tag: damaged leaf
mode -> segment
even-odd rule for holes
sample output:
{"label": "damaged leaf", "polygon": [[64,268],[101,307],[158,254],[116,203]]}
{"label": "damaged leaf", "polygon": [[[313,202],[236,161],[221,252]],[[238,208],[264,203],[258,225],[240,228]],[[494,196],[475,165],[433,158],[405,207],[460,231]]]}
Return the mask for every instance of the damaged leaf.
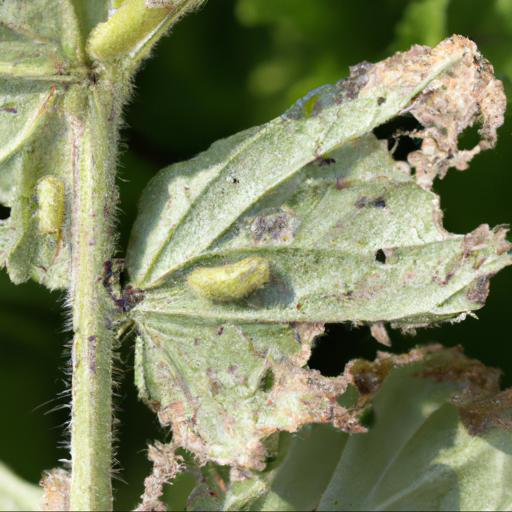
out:
{"label": "damaged leaf", "polygon": [[[439,102],[447,101],[452,87],[456,92],[463,111],[454,110],[455,104],[450,104],[450,120],[445,113],[439,114],[439,122],[447,125],[452,117],[458,128],[473,123],[478,115],[483,119],[483,145],[488,146],[495,141],[495,130],[502,123],[505,100],[501,83],[490,75],[491,66],[480,56],[473,42],[455,35],[433,49],[415,46],[408,52],[400,53],[375,65],[365,63],[352,68],[350,77],[332,86],[324,86],[310,93],[282,116],[264,125],[246,131],[216,143],[207,151],[189,162],[177,164],[162,172],[150,185],[142,201],[143,206],[134,231],[128,256],[131,275],[135,285],[146,288],[156,286],[191,259],[212,247],[233,225],[238,219],[277,189],[292,185],[306,164],[315,161],[327,163],[322,156],[369,133],[372,129],[404,111],[413,109],[429,126],[436,120],[434,114],[440,110]],[[479,89],[477,98],[455,78],[461,74]],[[438,108],[427,121],[425,111],[432,102]],[[444,169],[447,164],[444,160],[440,164]]]}
{"label": "damaged leaf", "polygon": [[[424,177],[444,172],[446,162],[440,158],[434,174],[417,169],[415,176],[406,164],[394,161],[384,144],[370,130],[407,109],[422,119],[453,87],[464,109],[471,104],[473,111],[447,111],[471,124],[478,116],[483,120],[482,147],[492,144],[503,108],[501,84],[489,75],[490,69],[471,42],[455,35],[434,49],[419,46],[375,65],[365,64],[352,69],[351,78],[308,94],[280,118],[217,143],[196,158],[163,170],[150,184],[143,197],[128,252],[128,268],[133,286],[143,290],[145,299],[130,312],[138,328],[136,375],[141,396],[158,412],[161,423],[172,426],[175,443],[192,451],[200,460],[232,465],[240,471],[264,468],[268,449],[263,441],[276,431],[295,431],[307,423],[329,422],[347,431],[362,431],[355,414],[337,403],[337,397],[346,391],[347,381],[342,377],[329,379],[304,368],[309,356],[311,341],[324,322],[368,323],[384,343],[384,321],[405,329],[460,318],[484,305],[490,277],[510,262],[505,228],[482,226],[466,236],[450,234],[443,229],[438,197],[427,188]],[[254,286],[228,279],[226,269],[233,269],[245,261],[265,262],[265,269]],[[478,90],[478,100],[464,99],[469,93],[455,78],[461,73],[486,89]],[[434,120],[426,122],[425,137],[437,136]]]}
{"label": "damaged leaf", "polygon": [[180,473],[184,467],[183,458],[175,453],[175,449],[173,445],[165,445],[158,442],[148,447],[148,457],[154,466],[151,475],[146,478],[144,482],[144,493],[138,506],[135,511],[163,511],[167,510],[164,503],[160,499],[163,494],[163,488],[165,484],[172,482],[178,473]]}
{"label": "damaged leaf", "polygon": [[[281,434],[278,459],[266,471],[239,481],[224,481],[224,492],[210,479],[198,486],[191,496],[189,506],[193,510],[507,510],[512,506],[512,493],[508,484],[512,476],[512,445],[510,431],[512,424],[512,390],[499,392],[498,372],[464,356],[460,350],[434,347],[414,351],[405,356],[380,355],[376,362],[354,361],[348,369],[355,382],[374,382],[380,387],[372,401],[373,422],[367,434],[350,435],[338,432],[325,425],[310,425],[294,436]],[[490,416],[495,419],[482,426],[481,421]],[[479,410],[469,419],[467,410]]]}
{"label": "damaged leaf", "polygon": [[295,431],[306,423],[317,421],[329,421],[346,430],[362,430],[355,418],[343,407],[335,399],[346,390],[345,378],[324,378],[317,372],[301,368],[307,362],[310,340],[302,340],[304,347],[297,341],[295,330],[285,325],[269,326],[254,324],[208,322],[184,318],[169,322],[164,319],[151,318],[139,326],[141,335],[137,341],[136,354],[136,368],[137,382],[141,396],[155,409],[162,424],[172,426],[174,443],[195,453],[201,461],[214,460],[220,464],[228,464],[242,469],[264,469],[267,453],[263,440],[277,430]]}

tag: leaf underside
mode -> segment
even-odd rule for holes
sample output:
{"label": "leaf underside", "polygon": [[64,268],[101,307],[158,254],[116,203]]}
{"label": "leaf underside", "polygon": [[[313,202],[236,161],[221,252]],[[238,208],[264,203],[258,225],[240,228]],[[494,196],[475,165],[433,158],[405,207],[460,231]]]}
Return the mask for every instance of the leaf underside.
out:
{"label": "leaf underside", "polygon": [[[264,469],[268,450],[264,441],[276,431],[297,431],[303,424],[329,422],[350,433],[363,430],[357,421],[358,410],[352,411],[335,401],[348,387],[345,377],[327,378],[306,368],[314,336],[320,334],[325,321],[377,325],[387,322],[404,329],[462,318],[485,303],[490,276],[511,263],[503,226],[492,230],[485,224],[466,236],[450,234],[443,229],[438,197],[429,189],[435,176],[444,175],[449,167],[466,168],[471,156],[495,144],[497,127],[502,123],[505,101],[501,83],[493,78],[492,69],[469,40],[454,35],[433,49],[418,46],[375,65],[366,63],[352,68],[348,79],[312,92],[279,118],[216,143],[211,148],[190,161],[171,166],[157,175],[144,193],[126,261],[133,286],[143,290],[145,299],[130,312],[139,332],[136,349],[136,381],[141,395],[158,414],[162,424],[172,426],[174,443],[192,451],[200,461],[231,465],[240,471]],[[373,128],[405,112],[416,117],[424,127],[411,134],[422,141],[421,148],[409,155],[409,163],[395,161],[384,143],[372,135]],[[232,278],[215,293],[210,287],[225,275],[246,257],[268,262],[271,277],[245,297],[246,281],[238,282],[243,293],[226,296],[237,284]],[[457,150],[457,135],[474,122],[480,123],[481,141],[471,150]],[[190,287],[188,276],[208,276],[208,281]]]}
{"label": "leaf underside", "polygon": [[[101,129],[98,112],[106,109],[111,97],[120,101],[127,95],[131,75],[159,37],[189,10],[200,5],[201,1],[177,1],[163,9],[152,9],[141,0],[123,3],[110,0],[3,0],[0,5],[0,204],[10,209],[10,217],[0,221],[0,266],[5,266],[12,281],[18,283],[32,278],[52,289],[69,287],[71,252],[72,211],[80,208],[77,200],[80,184],[74,175],[89,151],[92,139],[103,150],[106,145],[116,145],[116,140],[98,140]],[[41,183],[55,183],[62,194],[46,197],[38,195]],[[107,44],[108,60],[90,53],[91,42]],[[139,31],[126,30],[123,19],[141,27]],[[97,187],[115,188],[113,183],[104,183]],[[49,220],[60,220],[48,230]],[[108,121],[117,122],[117,111]]]}
{"label": "leaf underside", "polygon": [[204,481],[192,494],[188,505],[191,510],[423,510],[509,510],[512,505],[512,492],[508,484],[512,476],[512,443],[509,429],[512,425],[512,390],[499,392],[498,372],[464,356],[458,349],[442,350],[438,347],[413,351],[407,356],[382,355],[373,363],[358,361],[352,362],[351,373],[363,392],[371,382],[381,382],[383,370],[388,373],[372,401],[373,423],[368,433],[349,436],[326,425],[309,425],[293,436],[281,434],[277,459],[267,470],[247,479],[229,482],[219,468],[206,468]]}
{"label": "leaf underside", "polygon": [[[72,3],[67,0],[37,0],[26,2],[7,0],[0,4],[0,137],[2,141],[0,152],[0,203],[11,209],[9,218],[0,222],[0,265],[5,265],[12,280],[17,283],[33,278],[51,288],[65,288],[68,282],[70,250],[69,246],[70,230],[69,216],[71,205],[73,170],[76,163],[78,142],[84,135],[84,119],[76,114],[87,110],[88,82],[83,46],[83,37],[92,18],[105,10],[107,2],[94,2],[95,16],[83,2]],[[59,197],[37,197],[38,183],[49,178],[61,184],[65,193]],[[62,222],[50,230],[40,228],[46,221],[40,217],[41,204],[46,202],[45,211],[57,210],[62,212]]]}

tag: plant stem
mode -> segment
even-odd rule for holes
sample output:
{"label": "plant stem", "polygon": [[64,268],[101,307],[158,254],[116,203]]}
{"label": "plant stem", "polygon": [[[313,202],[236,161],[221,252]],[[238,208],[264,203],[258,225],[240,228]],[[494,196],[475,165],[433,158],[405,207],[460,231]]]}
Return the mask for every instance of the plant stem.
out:
{"label": "plant stem", "polygon": [[162,9],[148,9],[144,0],[127,0],[109,20],[98,25],[90,36],[87,46],[92,69],[87,69],[91,79],[71,86],[66,94],[65,114],[71,134],[73,151],[72,175],[73,179],[71,223],[71,279],[70,292],[74,336],[72,347],[71,486],[70,495],[70,510],[112,510],[111,472],[112,456],[112,362],[114,335],[112,323],[116,313],[111,296],[103,284],[104,263],[113,257],[115,237],[113,227],[117,196],[115,181],[119,123],[122,106],[129,93],[130,81],[142,59],[148,55],[151,47],[171,25],[191,9],[200,5],[205,0],[172,0]]}
{"label": "plant stem", "polygon": [[[74,336],[72,350],[72,396],[71,451],[72,473],[70,503],[71,510],[112,510],[111,472],[112,448],[112,351],[114,336],[111,323],[115,313],[112,301],[102,282],[104,262],[111,258],[114,250],[113,221],[117,197],[115,177],[119,111],[126,94],[118,89],[123,80],[114,80],[112,72],[104,72],[97,83],[77,87],[77,94],[69,94],[70,100],[66,110],[73,137],[73,179],[71,293]],[[89,88],[85,95],[84,87]]]}

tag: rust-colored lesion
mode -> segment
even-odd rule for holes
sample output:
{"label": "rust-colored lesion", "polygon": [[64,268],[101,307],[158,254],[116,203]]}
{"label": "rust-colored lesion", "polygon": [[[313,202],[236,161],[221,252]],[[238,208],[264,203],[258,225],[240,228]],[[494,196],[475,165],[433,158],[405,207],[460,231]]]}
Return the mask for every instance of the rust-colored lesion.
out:
{"label": "rust-colored lesion", "polygon": [[460,346],[448,349],[446,348],[429,358],[425,360],[424,367],[416,376],[427,378],[431,378],[439,382],[449,382],[458,383],[460,386],[456,394],[458,401],[466,401],[498,392],[499,388],[500,371],[496,369],[487,367],[478,360],[469,358],[464,355],[462,348]]}

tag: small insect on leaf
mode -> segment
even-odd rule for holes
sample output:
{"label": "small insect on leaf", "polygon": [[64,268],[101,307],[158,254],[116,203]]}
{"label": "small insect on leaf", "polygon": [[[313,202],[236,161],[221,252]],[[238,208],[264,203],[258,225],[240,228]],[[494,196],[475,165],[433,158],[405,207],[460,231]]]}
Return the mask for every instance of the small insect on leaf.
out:
{"label": "small insect on leaf", "polygon": [[60,234],[64,215],[64,210],[65,190],[63,181],[53,176],[46,176],[38,182],[36,191],[37,195],[38,209],[37,213],[38,221],[38,226],[40,234]]}
{"label": "small insect on leaf", "polygon": [[269,281],[270,275],[270,268],[269,261],[261,257],[253,256],[241,260],[235,263],[216,267],[200,268],[196,269],[190,273],[187,280],[189,285],[196,293],[213,301],[227,302],[240,300],[260,288]]}

